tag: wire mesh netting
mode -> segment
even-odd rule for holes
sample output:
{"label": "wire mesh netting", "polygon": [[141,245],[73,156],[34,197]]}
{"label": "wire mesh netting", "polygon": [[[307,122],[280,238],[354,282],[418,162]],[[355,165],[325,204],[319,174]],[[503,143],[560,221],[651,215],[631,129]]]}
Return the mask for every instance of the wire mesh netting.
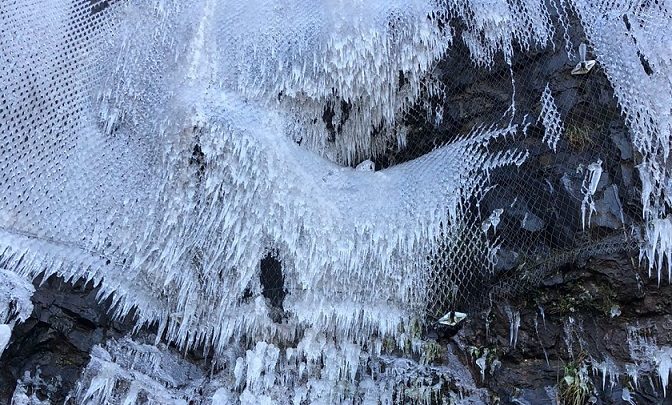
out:
{"label": "wire mesh netting", "polygon": [[[622,249],[635,256],[640,239],[632,234],[634,225],[642,226],[641,205],[636,191],[639,187],[634,170],[638,163],[629,144],[631,137],[614,97],[612,87],[599,65],[585,75],[571,75],[578,60],[578,53],[557,49],[538,50],[535,54],[518,54],[508,71],[505,64],[498,70],[472,67],[467,49],[457,49],[449,54],[445,62],[453,76],[441,78],[449,96],[436,108],[444,114],[441,123],[417,119],[428,116],[425,111],[412,110],[408,119],[412,126],[417,125],[417,142],[409,141],[408,156],[418,156],[475,126],[499,122],[516,121],[527,124],[525,136],[508,140],[507,144],[530,151],[526,161],[520,166],[500,169],[490,174],[493,188],[470,208],[471,222],[466,226],[472,233],[460,240],[446,242],[433,257],[433,290],[428,302],[429,316],[435,319],[450,311],[470,312],[536,285],[548,274],[589,254],[611,253]],[[593,167],[600,169],[598,189],[594,198],[598,207],[591,208],[586,198],[586,182]],[[494,239],[495,251],[491,253],[474,243],[485,238]],[[573,38],[575,44],[586,43],[587,39],[580,33]],[[557,31],[554,43],[562,43],[563,32]],[[600,211],[593,217],[591,209]],[[455,77],[455,72],[467,72]]]}

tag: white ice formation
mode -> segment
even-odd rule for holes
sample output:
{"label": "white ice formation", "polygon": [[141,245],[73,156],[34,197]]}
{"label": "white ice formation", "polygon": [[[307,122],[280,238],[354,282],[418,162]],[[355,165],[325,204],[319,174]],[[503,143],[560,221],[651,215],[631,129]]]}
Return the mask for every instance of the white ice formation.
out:
{"label": "white ice formation", "polygon": [[556,151],[557,145],[560,138],[565,129],[563,124],[561,115],[557,109],[552,93],[548,84],[547,84],[542,95],[541,101],[542,109],[540,115],[545,131],[544,133],[543,140],[551,150]]}
{"label": "white ice formation", "polygon": [[[381,348],[388,339],[401,348],[411,339],[413,324],[423,317],[431,267],[428,259],[442,242],[467,238],[483,252],[494,246],[477,226],[464,225],[471,203],[489,191],[489,174],[498,168],[523,164],[527,151],[490,147],[525,134],[514,122],[480,127],[417,159],[383,170],[355,170],[348,166],[378,156],[389,147],[404,148],[407,138],[401,117],[414,105],[443,95],[432,69],[457,40],[465,44],[475,66],[491,67],[499,57],[510,64],[514,53],[547,46],[571,9],[579,15],[597,59],[610,79],[633,134],[633,143],[643,160],[640,166],[648,246],[641,251],[654,268],[671,267],[669,166],[671,93],[668,9],[665,1],[646,6],[642,2],[556,1],[500,0],[271,1],[163,0],[93,2],[72,0],[0,2],[0,265],[7,269],[0,279],[30,281],[44,272],[73,280],[84,278],[101,286],[102,298],[112,297],[114,313],[124,315],[135,309],[138,325],[158,324],[156,344],[171,343],[182,349],[201,347],[234,373],[225,393],[213,382],[211,402],[322,398],[343,399],[355,396],[392,401],[390,388],[413,367],[396,363],[372,371],[366,364],[383,361]],[[172,361],[155,350],[128,340],[114,351],[98,347],[75,395],[97,403],[152,394],[156,403],[189,396],[168,368],[157,375],[157,362]],[[259,278],[259,261],[272,252],[281,260],[286,292],[281,323],[273,318]],[[548,146],[555,148],[560,126],[550,90],[543,95]],[[25,319],[30,291],[27,287],[15,319]],[[128,380],[128,392],[115,392],[116,380]],[[229,355],[244,342],[255,342],[238,355]],[[206,376],[184,369],[193,381]],[[0,317],[8,309],[0,294]],[[437,391],[417,389],[428,397]],[[638,55],[649,61],[645,70]]]}
{"label": "white ice formation", "polygon": [[[214,405],[236,403],[248,404],[297,403],[329,403],[346,402],[356,397],[364,403],[393,403],[395,397],[416,403],[428,402],[450,383],[470,388],[452,398],[467,403],[482,403],[487,397],[483,389],[477,389],[469,372],[452,353],[446,352],[446,358],[456,366],[430,366],[409,360],[386,356],[370,358],[371,375],[360,376],[360,357],[371,355],[355,343],[338,347],[323,335],[309,329],[296,347],[283,350],[272,344],[260,342],[246,350],[237,345],[230,345],[226,350],[226,356],[230,358],[231,367],[214,373],[207,373],[164,345],[142,344],[129,339],[108,342],[105,347],[97,346],[92,350],[91,359],[71,397],[77,403],[128,403],[167,404],[210,403]],[[286,380],[292,374],[294,379]]]}
{"label": "white ice formation", "polygon": [[[597,190],[603,171],[601,159],[589,164],[585,170],[584,179],[581,188],[581,190],[584,196],[581,205],[581,210],[582,228],[584,229],[591,223],[592,214],[596,211],[594,199],[594,196]],[[583,172],[585,168],[579,167],[580,171]]]}
{"label": "white ice formation", "polygon": [[12,330],[15,324],[25,321],[31,314],[33,307],[31,300],[34,290],[33,285],[25,278],[13,272],[0,268],[0,355],[3,353],[10,339]]}
{"label": "white ice formation", "polygon": [[672,280],[672,246],[668,241],[672,239],[669,233],[661,239],[660,234],[671,229],[672,221],[670,210],[672,200],[670,157],[670,149],[672,145],[672,83],[672,62],[670,22],[672,18],[672,7],[669,1],[651,2],[624,1],[608,2],[581,0],[575,2],[575,9],[582,21],[596,58],[614,87],[614,91],[631,130],[633,145],[643,158],[638,168],[642,186],[642,196],[643,214],[646,225],[645,247],[641,251],[641,257],[648,260],[650,269],[657,269],[659,279],[663,270],[668,269],[668,279]]}

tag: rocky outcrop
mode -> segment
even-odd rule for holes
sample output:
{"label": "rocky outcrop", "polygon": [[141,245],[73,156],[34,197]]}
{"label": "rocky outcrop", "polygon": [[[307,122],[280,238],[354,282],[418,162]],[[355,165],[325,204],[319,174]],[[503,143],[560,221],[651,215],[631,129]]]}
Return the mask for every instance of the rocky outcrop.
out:
{"label": "rocky outcrop", "polygon": [[672,344],[672,288],[666,283],[662,287],[627,254],[591,257],[585,264],[564,266],[544,280],[543,285],[509,301],[493,303],[491,308],[466,322],[459,334],[448,343],[460,348],[463,360],[471,364],[474,375],[482,373],[477,361],[487,350],[485,377],[478,381],[503,403],[522,404],[567,403],[623,404],[630,398],[637,404],[657,404],[670,402],[665,398],[662,382],[668,380],[664,363],[669,357],[669,348]]}
{"label": "rocky outcrop", "polygon": [[[672,287],[649,276],[632,249],[632,231],[641,219],[635,154],[609,82],[598,65],[588,76],[573,76],[569,73],[576,63],[568,56],[564,46],[518,55],[510,67],[503,62],[487,69],[474,68],[459,41],[437,69],[438,79],[445,84],[446,99],[442,101],[443,121],[431,124],[420,111],[408,116],[410,130],[407,149],[391,151],[375,162],[375,168],[386,167],[415,158],[483,123],[492,123],[506,116],[529,124],[527,136],[516,141],[531,154],[519,172],[492,173],[498,187],[486,195],[478,214],[485,218],[492,212],[503,208],[497,232],[503,236],[494,275],[477,283],[453,308],[470,314],[456,329],[429,328],[426,339],[447,350],[434,352],[430,362],[448,366],[459,361],[471,371],[470,381],[489,391],[492,402],[505,404],[586,403],[666,403],[665,384],[672,359]],[[18,385],[26,396],[62,404],[89,360],[92,347],[113,338],[118,340],[132,331],[131,315],[122,321],[110,318],[109,303],[96,300],[98,290],[85,282],[68,283],[54,276],[45,281],[36,280],[32,316],[14,327],[11,340],[0,358],[0,403],[9,403]],[[566,129],[554,153],[544,143],[544,124],[537,120],[542,94],[549,87]],[[584,183],[592,165],[599,160],[601,173],[591,196],[594,207],[583,230],[582,211],[586,205]],[[575,22],[570,35],[574,45],[586,40]],[[282,311],[283,294],[266,296]],[[282,285],[262,282],[269,291],[282,290]],[[267,280],[283,278],[271,269]],[[564,44],[560,30],[557,44]]]}
{"label": "rocky outcrop", "polygon": [[32,314],[26,321],[15,326],[10,343],[0,358],[0,403],[9,404],[18,382],[26,389],[27,396],[49,401],[55,404],[63,402],[89,360],[92,347],[111,338],[119,338],[130,332],[132,325],[129,320],[111,320],[108,310],[110,301],[99,303],[96,297],[98,290],[91,285],[80,281],[73,284],[54,276],[46,280],[36,280],[35,287],[36,291],[32,298],[34,308]]}

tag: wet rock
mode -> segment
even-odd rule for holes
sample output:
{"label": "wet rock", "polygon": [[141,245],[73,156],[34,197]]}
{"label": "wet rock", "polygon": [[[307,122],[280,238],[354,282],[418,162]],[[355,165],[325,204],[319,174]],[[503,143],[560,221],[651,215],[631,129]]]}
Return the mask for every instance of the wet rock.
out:
{"label": "wet rock", "polygon": [[548,277],[544,278],[541,283],[541,286],[546,287],[550,287],[562,285],[564,283],[564,279],[563,276],[560,272],[556,272],[554,273]]}
{"label": "wet rock", "polygon": [[107,305],[99,303],[96,299],[97,289],[90,285],[79,282],[70,284],[57,277],[51,277],[40,285],[38,280],[35,284],[36,291],[32,298],[34,306],[32,315],[26,321],[15,326],[9,345],[0,358],[0,403],[10,403],[18,379],[24,380],[29,376],[27,384],[32,391],[27,396],[35,394],[38,399],[47,399],[53,403],[62,403],[78,378],[80,373],[89,360],[89,352],[94,345],[99,344],[110,338],[119,338],[132,330],[132,325],[129,318],[123,321],[115,322],[110,319],[107,312]]}
{"label": "wet rock", "polygon": [[[655,347],[672,346],[672,288],[666,284],[659,287],[657,281],[648,277],[646,269],[639,266],[626,251],[620,253],[604,255],[595,254],[580,267],[575,264],[565,267],[562,272],[551,275],[538,288],[513,298],[509,304],[495,302],[484,318],[474,317],[459,334],[463,347],[487,347],[498,355],[501,366],[483,384],[504,404],[545,404],[555,403],[549,393],[558,393],[562,400],[561,389],[565,374],[578,367],[585,367],[585,382],[589,388],[586,399],[592,398],[595,404],[623,404],[623,388],[628,388],[630,395],[637,404],[660,404],[672,402],[664,396],[655,367],[639,366],[639,384],[635,388],[627,370],[645,359],[655,366],[654,360],[644,352],[637,354],[633,341],[633,330],[640,330],[643,335],[655,340]],[[510,344],[511,317],[506,314],[515,308],[521,313],[516,348]],[[622,313],[614,318],[612,311],[617,306]],[[480,370],[473,369],[475,376]]]}
{"label": "wet rock", "polygon": [[632,141],[628,138],[627,131],[623,126],[616,122],[612,122],[609,127],[609,135],[612,141],[616,146],[620,153],[620,158],[623,160],[629,160],[633,159],[633,152]]}
{"label": "wet rock", "polygon": [[515,251],[504,249],[499,249],[495,256],[495,264],[494,268],[495,272],[504,272],[515,268],[519,261],[519,255]]}
{"label": "wet rock", "polygon": [[557,390],[552,384],[547,386],[528,389],[521,389],[518,394],[510,399],[510,403],[524,405],[547,404],[551,404],[555,405],[558,404],[558,395]]}
{"label": "wet rock", "polygon": [[595,207],[596,211],[592,217],[592,224],[613,229],[621,229],[625,223],[623,207],[619,196],[618,187],[614,184],[612,184],[605,189],[602,195],[602,198],[595,200]]}
{"label": "wet rock", "polygon": [[536,232],[541,230],[544,226],[544,221],[540,218],[531,212],[526,212],[521,221],[521,228],[531,232]]}
{"label": "wet rock", "polygon": [[630,187],[634,186],[634,181],[633,176],[634,168],[631,162],[624,162],[620,164],[622,179],[623,179],[623,183],[626,187]]}

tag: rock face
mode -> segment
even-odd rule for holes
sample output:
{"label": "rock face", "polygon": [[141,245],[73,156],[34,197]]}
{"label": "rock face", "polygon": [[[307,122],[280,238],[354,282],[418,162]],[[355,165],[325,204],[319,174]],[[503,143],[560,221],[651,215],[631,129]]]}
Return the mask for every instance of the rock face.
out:
{"label": "rock face", "polygon": [[[492,402],[508,404],[573,404],[672,403],[665,395],[672,342],[672,290],[667,281],[651,277],[644,264],[639,263],[631,232],[641,220],[640,185],[634,171],[638,158],[633,150],[609,82],[599,67],[586,76],[576,77],[568,73],[574,65],[561,47],[514,61],[514,69],[521,66],[527,80],[517,80],[516,103],[523,106],[535,105],[534,95],[540,95],[548,83],[566,130],[559,140],[557,153],[547,153],[541,144],[544,127],[538,123],[531,124],[532,136],[524,141],[531,155],[514,182],[504,177],[497,178],[498,188],[488,195],[483,204],[486,213],[505,206],[500,225],[503,239],[492,285],[497,293],[478,308],[486,308],[475,313],[464,322],[459,333],[438,330],[429,334],[458,354],[462,362],[470,365],[475,380],[490,391]],[[447,125],[453,125],[453,130],[473,124],[483,112],[504,114],[510,89],[491,85],[508,72],[494,68],[490,77],[475,79],[447,62],[444,80],[454,84],[452,101],[446,104]],[[586,201],[586,186],[593,169],[599,171],[590,201]],[[582,43],[583,35],[575,24],[571,33],[573,44]],[[525,260],[545,264],[524,267]],[[492,106],[498,103],[505,105],[500,112]],[[585,206],[585,230],[581,214]],[[507,281],[507,273],[519,275]],[[470,302],[464,302],[459,304],[469,309]]]}
{"label": "rock face", "polygon": [[[482,203],[482,218],[504,207],[497,230],[504,236],[493,280],[485,280],[475,288],[474,297],[484,298],[483,289],[501,286],[493,300],[468,308],[472,311],[458,330],[430,330],[426,337],[449,349],[433,361],[447,365],[458,360],[469,368],[476,383],[490,392],[491,401],[506,404],[584,403],[617,404],[633,401],[640,405],[666,403],[662,381],[667,381],[666,361],[672,362],[672,291],[667,282],[659,284],[639,264],[630,247],[630,227],[640,219],[639,184],[634,170],[637,161],[610,85],[599,66],[584,78],[569,75],[574,63],[560,45],[554,50],[541,51],[514,60],[516,105],[523,106],[513,115],[533,114],[547,85],[551,90],[566,130],[559,140],[557,153],[550,153],[544,145],[544,125],[533,120],[521,145],[530,151],[530,158],[514,181],[504,175],[492,174],[499,185]],[[96,301],[97,289],[80,282],[72,284],[54,277],[35,285],[33,316],[13,329],[11,341],[0,359],[0,403],[9,403],[18,384],[39,399],[62,404],[89,360],[90,348],[112,338],[119,339],[132,331],[131,319],[115,320],[108,315],[109,302]],[[443,121],[436,127],[410,119],[409,147],[366,164],[366,170],[387,166],[416,157],[472,127],[508,114],[512,92],[509,66],[503,63],[477,75],[459,44],[438,69],[447,91]],[[582,187],[591,164],[602,158],[601,172],[592,197],[594,203],[584,231],[581,222],[585,193]],[[607,235],[621,242],[591,249]],[[571,41],[577,45],[584,37],[574,24]],[[542,263],[547,257],[552,264],[540,267],[525,267],[527,262]],[[520,268],[529,271],[529,280],[520,279]],[[283,297],[266,297],[275,300],[281,310]],[[501,282],[514,273],[511,284]],[[580,247],[582,254],[571,253]]]}
{"label": "rock face", "polygon": [[[637,404],[665,403],[655,354],[666,355],[664,347],[672,344],[672,316],[669,303],[672,298],[672,290],[669,286],[659,287],[656,280],[652,279],[626,253],[592,257],[583,265],[567,265],[546,279],[544,285],[507,302],[494,304],[490,310],[467,322],[455,339],[465,351],[464,360],[472,362],[474,373],[480,370],[468,347],[482,351],[486,348],[493,354],[488,362],[498,361],[499,367],[480,382],[504,403],[539,404],[554,401],[572,403],[570,394],[561,395],[564,388],[570,388],[564,377],[576,378],[584,367],[585,401],[592,399],[591,403],[612,404],[624,403],[624,395],[630,395]],[[512,320],[511,311],[519,312],[519,328]]]}
{"label": "rock face", "polygon": [[[498,398],[502,404],[534,404],[553,403],[560,394],[566,376],[586,367],[586,401],[592,398],[599,404],[622,404],[625,388],[637,404],[658,404],[670,402],[664,398],[655,358],[646,354],[664,353],[664,346],[672,346],[672,289],[665,283],[660,287],[627,253],[591,257],[583,264],[566,265],[545,278],[543,284],[507,301],[493,303],[492,308],[463,320],[462,329],[454,336],[431,332],[428,336],[449,349],[445,357],[435,359],[436,363],[459,361],[468,367],[477,386],[490,390],[492,401]],[[91,347],[111,338],[119,339],[131,330],[131,323],[111,320],[106,313],[106,306],[95,301],[96,289],[82,284],[71,285],[52,277],[36,289],[33,314],[26,322],[15,327],[10,344],[0,360],[4,366],[0,371],[0,403],[9,403],[18,380],[40,399],[48,399],[53,403],[62,403],[88,361]]]}
{"label": "rock face", "polygon": [[35,282],[36,291],[32,298],[34,307],[32,315],[26,321],[15,326],[10,343],[0,358],[0,400],[2,404],[9,403],[19,380],[26,386],[28,396],[35,395],[38,399],[47,400],[55,404],[63,402],[89,360],[89,354],[93,346],[112,338],[119,338],[131,331],[131,323],[112,319],[108,315],[109,302],[99,303],[96,299],[97,289],[90,285],[79,282],[72,284],[56,277],[52,277],[40,284],[41,279]]}

